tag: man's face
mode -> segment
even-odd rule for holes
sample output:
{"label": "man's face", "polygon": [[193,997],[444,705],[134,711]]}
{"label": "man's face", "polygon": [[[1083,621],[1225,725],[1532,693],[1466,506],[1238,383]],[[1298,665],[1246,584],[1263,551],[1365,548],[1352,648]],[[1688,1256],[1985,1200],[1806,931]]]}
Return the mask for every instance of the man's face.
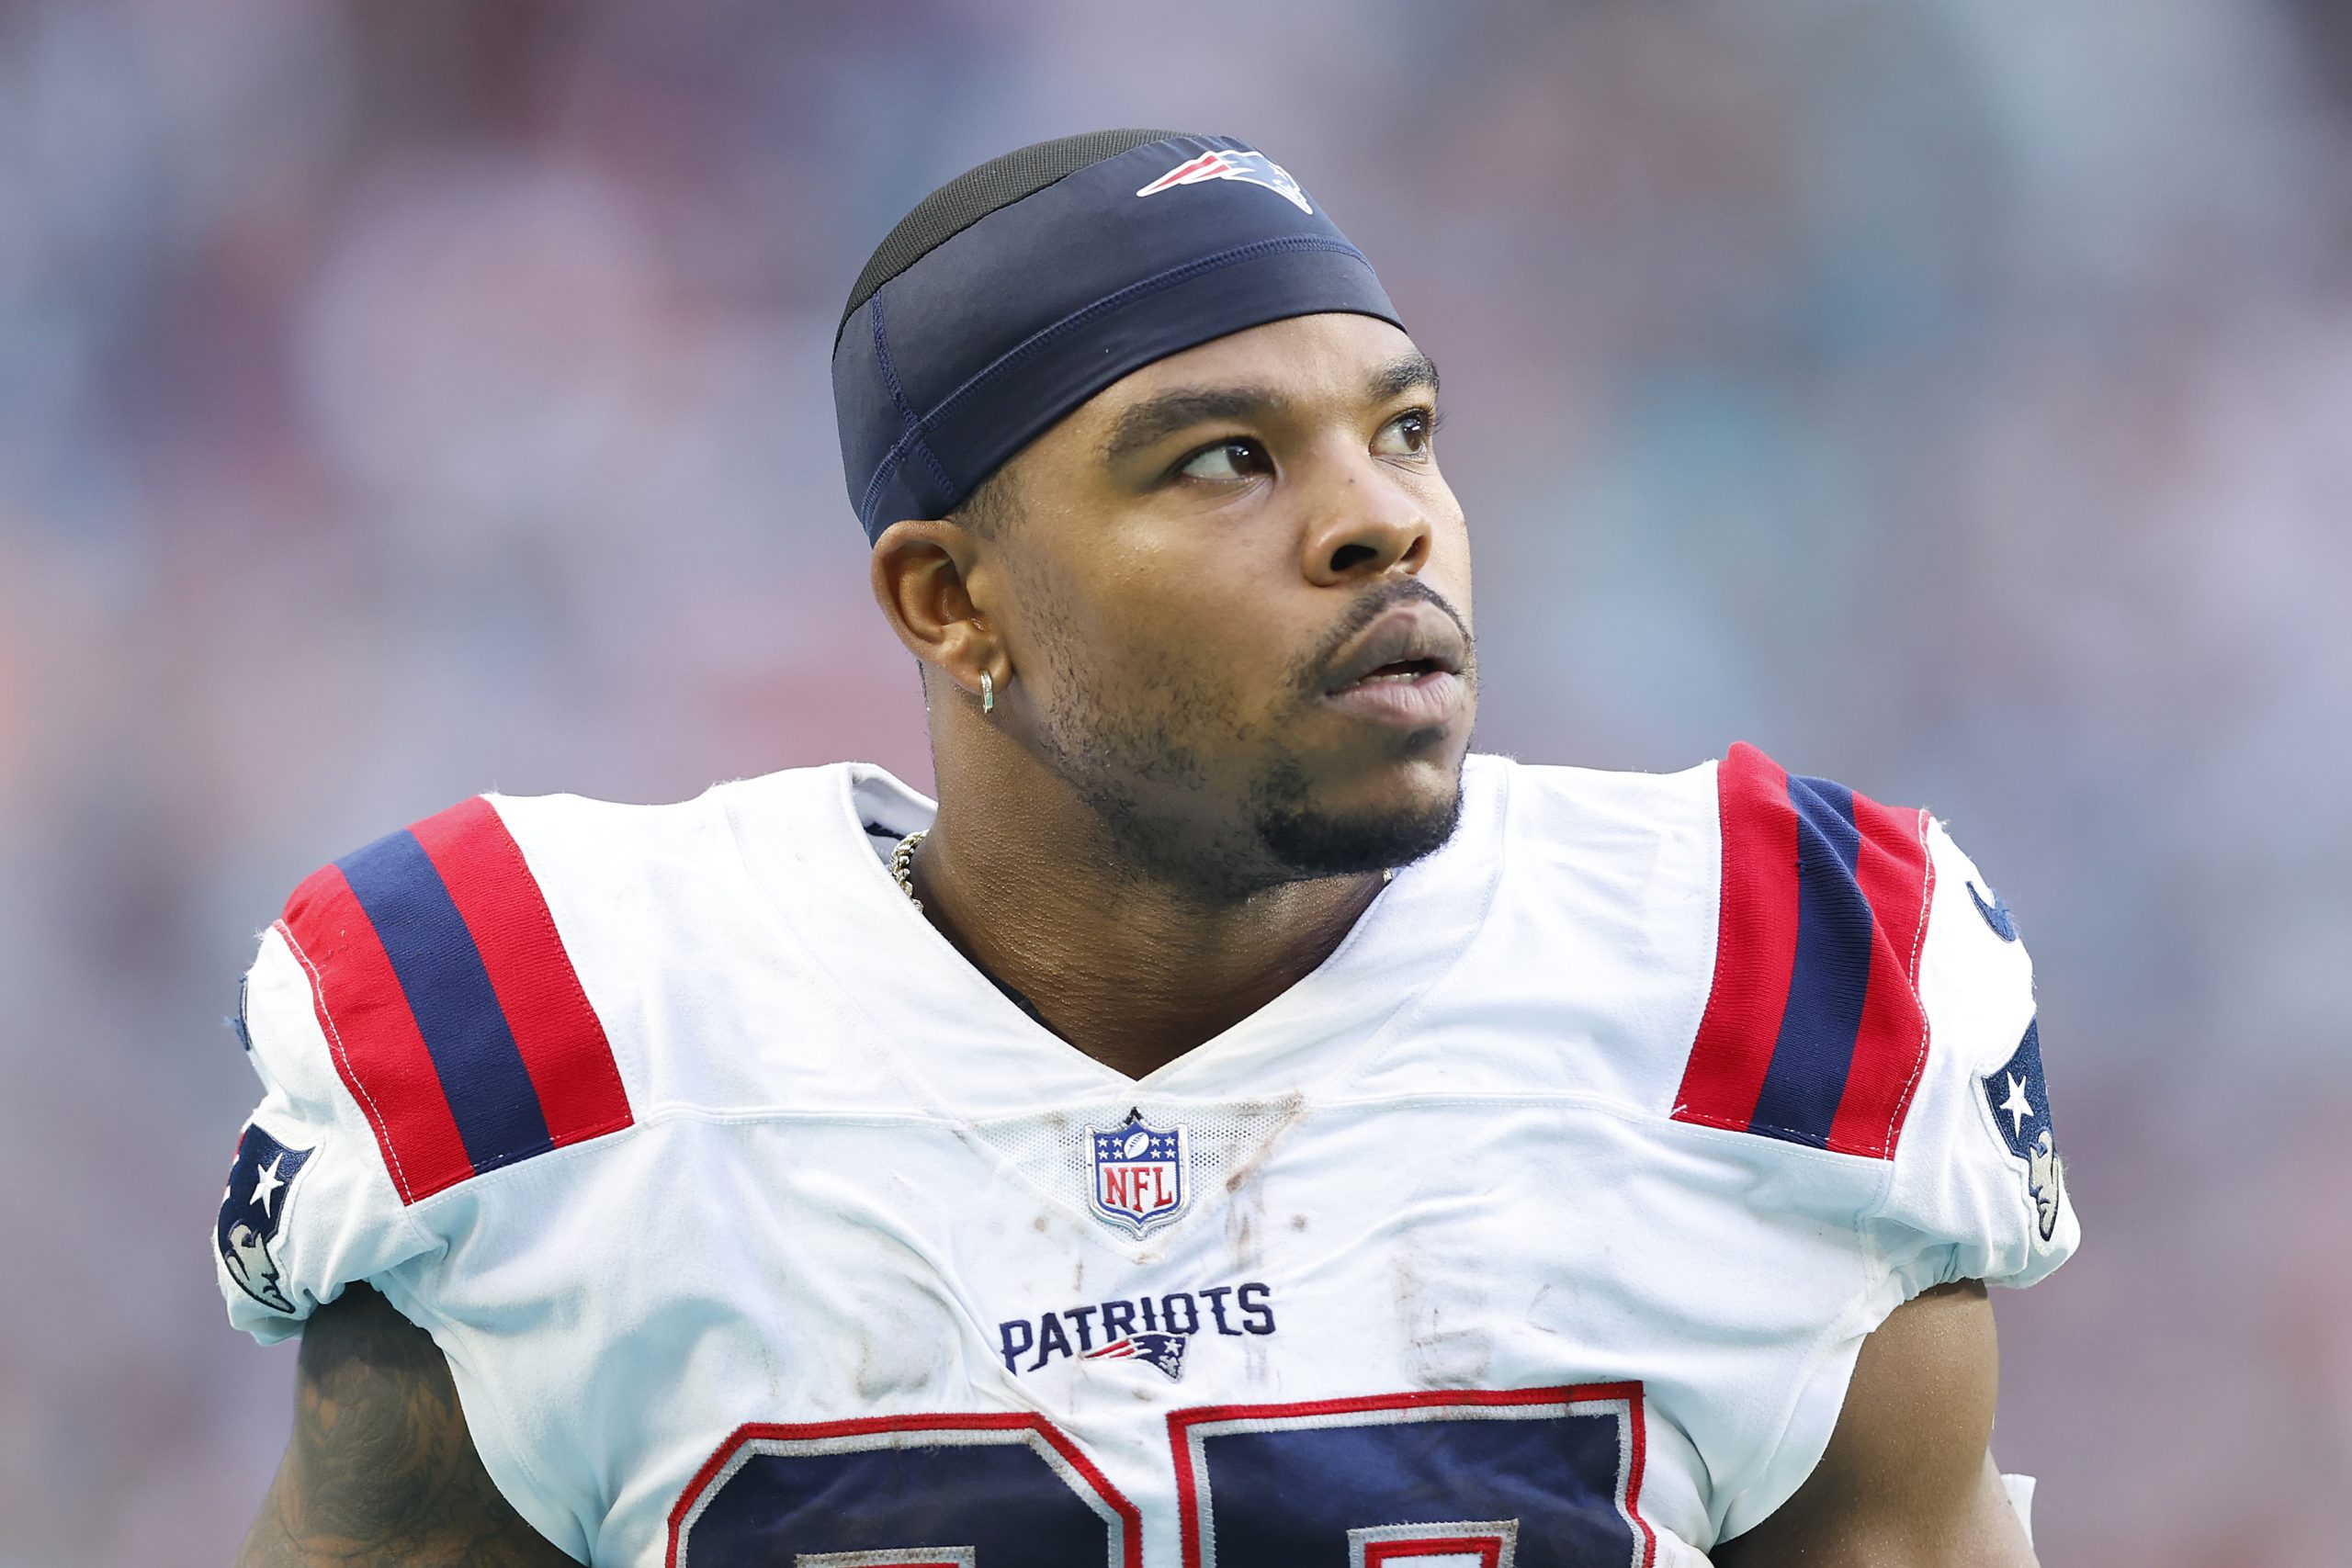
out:
{"label": "man's face", "polygon": [[1009,514],[986,538],[970,588],[1001,632],[1026,698],[1020,732],[1035,754],[1104,818],[1154,874],[1227,898],[1286,882],[1398,865],[1435,850],[1453,829],[1475,706],[1468,547],[1463,517],[1432,452],[1435,373],[1400,330],[1371,317],[1332,313],[1285,320],[1217,340],[1136,371],[1079,408],[1008,465]]}

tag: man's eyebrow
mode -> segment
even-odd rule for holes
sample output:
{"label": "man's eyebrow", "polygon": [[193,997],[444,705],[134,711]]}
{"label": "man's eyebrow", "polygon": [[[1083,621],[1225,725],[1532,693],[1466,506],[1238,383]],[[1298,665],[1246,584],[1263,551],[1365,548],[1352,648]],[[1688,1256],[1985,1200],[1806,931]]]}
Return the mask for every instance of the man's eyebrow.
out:
{"label": "man's eyebrow", "polygon": [[[1104,460],[1114,465],[1192,425],[1219,421],[1249,422],[1281,413],[1289,407],[1289,400],[1271,388],[1247,387],[1172,389],[1133,405],[1118,414],[1103,445]],[[1440,385],[1437,367],[1427,355],[1417,352],[1393,359],[1375,370],[1367,382],[1368,401],[1385,402],[1419,387],[1434,393]]]}
{"label": "man's eyebrow", "polygon": [[1261,418],[1285,409],[1288,400],[1272,389],[1238,387],[1234,388],[1177,389],[1163,393],[1126,408],[1116,419],[1102,448],[1105,461],[1115,464],[1177,432],[1195,424],[1220,420],[1244,422]]}
{"label": "man's eyebrow", "polygon": [[1432,395],[1439,390],[1439,373],[1434,362],[1425,355],[1417,352],[1392,360],[1375,371],[1369,383],[1372,401],[1385,402],[1416,388],[1426,388]]}

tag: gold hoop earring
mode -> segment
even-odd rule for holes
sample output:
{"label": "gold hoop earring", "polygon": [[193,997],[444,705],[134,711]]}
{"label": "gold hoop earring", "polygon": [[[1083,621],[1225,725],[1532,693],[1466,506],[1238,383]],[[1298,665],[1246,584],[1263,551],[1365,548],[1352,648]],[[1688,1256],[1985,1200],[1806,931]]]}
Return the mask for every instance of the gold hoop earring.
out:
{"label": "gold hoop earring", "polygon": [[992,713],[995,703],[992,675],[984,670],[980,675],[981,686],[981,697],[984,715]]}

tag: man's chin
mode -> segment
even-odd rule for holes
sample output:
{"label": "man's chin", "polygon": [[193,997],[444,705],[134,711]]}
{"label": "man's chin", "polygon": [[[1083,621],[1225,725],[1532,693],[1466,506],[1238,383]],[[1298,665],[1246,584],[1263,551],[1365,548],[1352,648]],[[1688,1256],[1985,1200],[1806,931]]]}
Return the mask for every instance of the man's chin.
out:
{"label": "man's chin", "polygon": [[1450,840],[1462,816],[1462,795],[1458,770],[1449,789],[1372,807],[1346,809],[1303,801],[1286,802],[1261,814],[1257,824],[1259,840],[1270,857],[1300,880],[1360,874],[1399,868],[1432,854]]}

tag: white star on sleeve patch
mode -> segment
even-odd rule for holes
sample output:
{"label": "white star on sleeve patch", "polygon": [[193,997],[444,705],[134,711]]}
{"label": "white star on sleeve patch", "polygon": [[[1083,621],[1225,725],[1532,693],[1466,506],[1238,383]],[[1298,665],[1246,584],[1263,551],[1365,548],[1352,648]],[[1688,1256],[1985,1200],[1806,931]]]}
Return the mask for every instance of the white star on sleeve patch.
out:
{"label": "white star on sleeve patch", "polygon": [[2038,1114],[2024,1091],[2023,1080],[2016,1074],[2007,1075],[2008,1094],[1998,1109],[2012,1115],[2013,1121],[2013,1136],[2021,1134],[2022,1122]]}
{"label": "white star on sleeve patch", "polygon": [[272,1160],[270,1167],[256,1173],[251,1201],[261,1209],[266,1216],[270,1213],[270,1201],[277,1189],[287,1184],[277,1173],[284,1159],[282,1154]]}

